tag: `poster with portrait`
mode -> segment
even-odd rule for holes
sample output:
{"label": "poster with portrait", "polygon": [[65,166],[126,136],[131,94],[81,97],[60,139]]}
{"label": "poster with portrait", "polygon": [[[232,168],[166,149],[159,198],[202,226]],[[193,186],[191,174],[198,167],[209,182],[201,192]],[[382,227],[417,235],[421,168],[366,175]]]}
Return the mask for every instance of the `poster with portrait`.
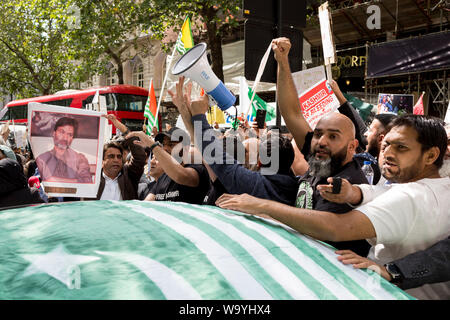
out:
{"label": "poster with portrait", "polygon": [[28,129],[29,139],[45,192],[50,196],[59,197],[75,197],[96,198],[101,171],[105,123],[106,119],[101,116],[101,112],[75,108],[60,107],[38,103],[29,103],[28,108]]}
{"label": "poster with portrait", "polygon": [[413,113],[414,100],[414,96],[411,94],[392,94],[380,93],[378,97],[377,110],[377,114],[384,113],[392,113],[400,115],[409,113],[409,115]]}

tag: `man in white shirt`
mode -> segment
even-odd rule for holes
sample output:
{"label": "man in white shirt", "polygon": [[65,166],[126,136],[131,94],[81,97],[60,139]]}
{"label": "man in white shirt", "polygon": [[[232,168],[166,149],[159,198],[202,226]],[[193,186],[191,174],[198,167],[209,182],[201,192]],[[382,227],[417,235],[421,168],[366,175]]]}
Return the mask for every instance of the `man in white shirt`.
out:
{"label": "man in white shirt", "polygon": [[[447,138],[444,128],[439,121],[421,116],[408,115],[400,117],[394,121],[391,131],[384,138],[380,154],[380,163],[383,176],[393,183],[388,192],[382,192],[383,188],[379,189],[378,195],[372,201],[344,214],[338,215],[328,212],[300,209],[246,195],[224,195],[216,202],[220,207],[260,215],[266,215],[291,227],[302,233],[323,241],[344,241],[366,239],[374,246],[378,244],[374,259],[379,264],[401,258],[411,253],[428,248],[435,243],[448,237],[450,230],[450,177],[441,178],[439,174],[447,147]],[[411,294],[420,299],[450,299],[450,282],[427,285],[411,290]],[[362,198],[361,189],[357,187],[356,199],[346,199],[352,204],[357,204]],[[332,187],[322,186],[322,194],[332,194]]]}
{"label": "man in white shirt", "polygon": [[102,171],[102,175],[97,196],[97,200],[127,200],[138,199],[137,192],[139,181],[143,173],[146,160],[146,155],[144,149],[139,145],[132,143],[132,140],[128,139],[124,141],[129,145],[131,152],[131,161],[125,165],[124,153],[124,149],[121,144],[114,142],[110,142],[104,145],[103,154]]}

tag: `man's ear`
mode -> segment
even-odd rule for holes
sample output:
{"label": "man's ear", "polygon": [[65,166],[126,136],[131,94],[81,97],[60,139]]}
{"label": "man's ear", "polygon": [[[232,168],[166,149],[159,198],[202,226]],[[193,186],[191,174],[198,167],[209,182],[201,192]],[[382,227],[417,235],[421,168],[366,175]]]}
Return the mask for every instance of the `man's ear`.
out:
{"label": "man's ear", "polygon": [[357,146],[358,148],[359,143],[357,139],[353,139],[348,145],[348,150],[352,152],[356,152]]}
{"label": "man's ear", "polygon": [[377,138],[377,142],[380,146],[385,136],[384,134],[379,134]]}
{"label": "man's ear", "polygon": [[431,148],[424,153],[424,157],[426,165],[432,165],[440,155],[440,151],[438,147],[436,146],[435,146]]}

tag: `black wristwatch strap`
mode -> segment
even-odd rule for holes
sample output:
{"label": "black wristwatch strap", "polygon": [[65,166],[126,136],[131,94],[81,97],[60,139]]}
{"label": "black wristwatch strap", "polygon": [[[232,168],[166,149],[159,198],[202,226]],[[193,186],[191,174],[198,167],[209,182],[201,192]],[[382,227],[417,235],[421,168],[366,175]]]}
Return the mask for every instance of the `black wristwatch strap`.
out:
{"label": "black wristwatch strap", "polygon": [[393,263],[387,263],[389,264],[385,264],[386,271],[390,274],[391,278],[392,278],[391,283],[395,284],[399,284],[402,282],[403,278],[403,276],[397,266]]}
{"label": "black wristwatch strap", "polygon": [[162,144],[161,143],[157,141],[158,142],[155,142],[152,146],[151,145],[149,149],[150,151],[151,153],[155,147],[158,146],[162,147]]}

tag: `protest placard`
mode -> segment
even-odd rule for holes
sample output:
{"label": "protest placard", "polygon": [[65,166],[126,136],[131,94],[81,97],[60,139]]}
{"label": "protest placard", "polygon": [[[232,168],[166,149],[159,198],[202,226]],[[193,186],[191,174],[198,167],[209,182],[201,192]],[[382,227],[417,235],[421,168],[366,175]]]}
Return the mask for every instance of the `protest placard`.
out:
{"label": "protest placard", "polygon": [[321,118],[328,113],[336,111],[340,104],[326,80],[322,80],[316,84],[299,97],[300,102],[303,115],[309,124],[312,129],[314,129],[320,119]]}
{"label": "protest placard", "polygon": [[293,80],[297,89],[298,95],[301,95],[317,83],[327,78],[325,72],[323,65],[292,73]]}
{"label": "protest placard", "polygon": [[29,139],[45,192],[50,196],[61,197],[77,197],[96,198],[100,179],[106,118],[101,117],[101,112],[72,108],[59,107],[37,103],[29,103],[28,108]]}

